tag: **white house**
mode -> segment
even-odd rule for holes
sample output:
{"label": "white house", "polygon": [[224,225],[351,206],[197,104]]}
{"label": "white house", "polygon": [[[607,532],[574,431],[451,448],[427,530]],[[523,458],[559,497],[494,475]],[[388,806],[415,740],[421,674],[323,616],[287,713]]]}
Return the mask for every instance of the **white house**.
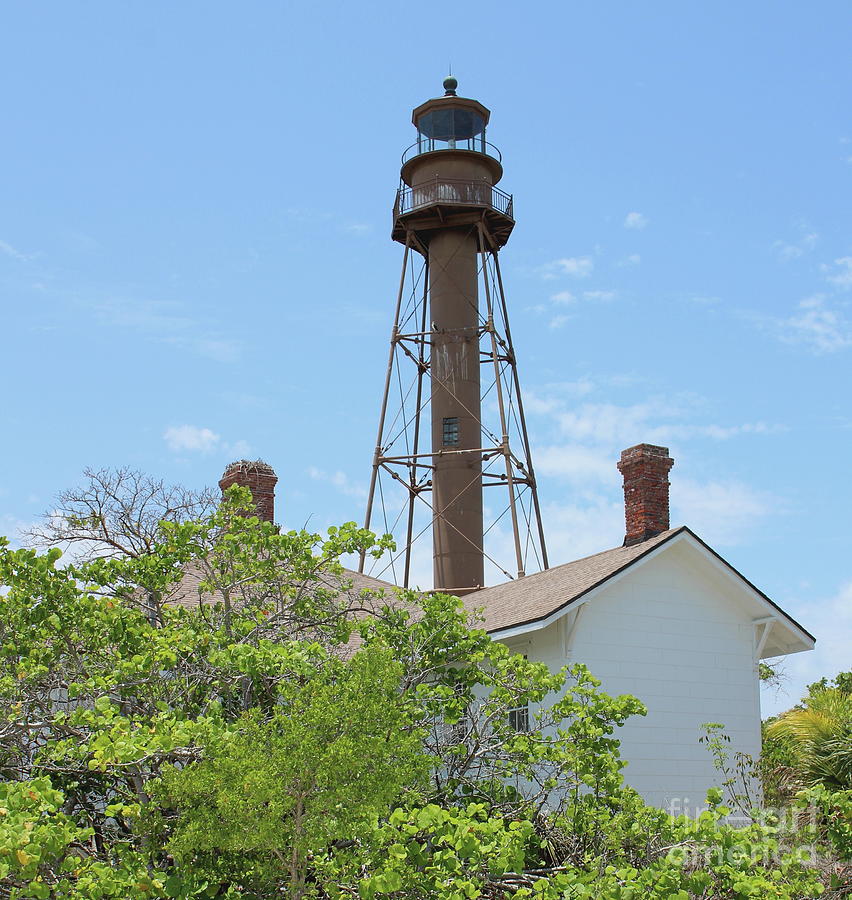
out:
{"label": "white house", "polygon": [[[720,781],[707,748],[699,743],[703,723],[723,723],[733,752],[760,754],[760,710],[758,664],[761,659],[812,649],[816,639],[688,528],[669,528],[669,471],[673,463],[666,448],[642,444],[624,451],[618,466],[624,477],[626,536],[622,546],[466,595],[463,601],[493,638],[555,670],[571,662],[584,662],[609,694],[633,694],[645,703],[648,716],[631,718],[618,734],[627,764],[625,779],[652,805],[677,811],[692,811],[703,804],[707,789]],[[242,461],[229,466],[220,484],[224,488],[236,482],[251,488],[260,516],[273,521],[276,475],[267,464]],[[355,572],[345,572],[353,594],[366,590],[392,592],[393,585]],[[187,571],[172,600],[193,605],[199,601],[198,577]]]}
{"label": "white house", "polygon": [[812,649],[816,640],[803,628],[687,527],[669,529],[668,472],[672,464],[667,449],[643,444],[623,452],[619,466],[624,476],[627,536],[622,546],[468,595],[464,604],[480,613],[491,636],[533,659],[545,662],[553,670],[573,661],[584,662],[609,694],[634,694],[646,704],[648,716],[632,718],[618,733],[627,766],[624,777],[650,804],[669,809],[693,809],[703,803],[707,788],[720,781],[709,752],[699,741],[704,722],[723,723],[732,750],[758,756],[760,751],[760,707],[758,666],[760,659]]}

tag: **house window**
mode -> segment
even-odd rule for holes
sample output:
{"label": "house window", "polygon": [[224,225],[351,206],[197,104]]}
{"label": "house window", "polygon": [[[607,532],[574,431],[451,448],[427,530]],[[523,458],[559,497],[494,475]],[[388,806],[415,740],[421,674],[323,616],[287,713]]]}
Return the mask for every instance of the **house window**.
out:
{"label": "house window", "polygon": [[509,727],[516,732],[523,733],[530,731],[529,707],[526,703],[525,705],[512,708],[508,710],[508,719]]}
{"label": "house window", "polygon": [[443,419],[442,440],[443,446],[451,446],[458,445],[459,441],[459,423],[457,417],[446,417]]}

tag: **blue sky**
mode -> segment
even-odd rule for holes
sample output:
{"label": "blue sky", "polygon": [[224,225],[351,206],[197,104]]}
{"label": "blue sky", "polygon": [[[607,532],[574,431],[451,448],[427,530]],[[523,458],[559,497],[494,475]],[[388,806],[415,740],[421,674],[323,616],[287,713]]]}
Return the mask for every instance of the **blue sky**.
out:
{"label": "blue sky", "polygon": [[621,543],[623,529],[617,454],[640,440],[671,447],[673,521],[688,524],[818,637],[818,650],[786,660],[787,690],[764,697],[768,712],[791,704],[807,681],[852,665],[852,532],[850,525],[852,326],[852,6],[845,2],[767,3],[431,3],[416,15],[411,4],[169,3],[7,4],[0,39],[4,136],[0,149],[0,294],[5,384],[0,523],[7,534],[32,521],[88,466],[127,465],[194,486],[215,483],[226,463],[239,456],[264,457],[280,474],[278,517],[285,525],[317,527],[362,516],[401,251],[388,237],[400,154],[413,138],[410,109],[437,92],[451,60],[463,93],[493,109],[489,138],[504,152],[504,189],[514,194],[518,225],[501,258],[553,562],[562,562]]}

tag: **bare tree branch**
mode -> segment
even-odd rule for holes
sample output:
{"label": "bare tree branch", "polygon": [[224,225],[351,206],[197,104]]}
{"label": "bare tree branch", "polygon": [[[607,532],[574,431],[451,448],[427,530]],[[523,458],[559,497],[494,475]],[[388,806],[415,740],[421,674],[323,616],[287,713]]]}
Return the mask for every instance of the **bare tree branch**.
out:
{"label": "bare tree branch", "polygon": [[195,491],[179,485],[169,485],[137,470],[123,468],[84,469],[84,482],[80,487],[64,490],[57,495],[55,508],[43,514],[43,521],[24,533],[25,540],[34,547],[59,547],[66,550],[73,546],[76,555],[82,560],[123,557],[137,558],[151,552],[156,541],[158,523],[164,521],[180,522],[200,517],[213,510],[221,498],[212,488]]}

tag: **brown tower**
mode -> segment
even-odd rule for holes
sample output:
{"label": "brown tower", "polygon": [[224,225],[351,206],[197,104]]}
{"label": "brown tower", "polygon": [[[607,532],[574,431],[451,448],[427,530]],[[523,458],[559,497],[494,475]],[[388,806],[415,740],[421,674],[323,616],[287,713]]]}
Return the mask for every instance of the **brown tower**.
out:
{"label": "brown tower", "polygon": [[[392,237],[405,247],[366,521],[369,529],[377,494],[384,507],[386,496],[381,484],[382,472],[406,489],[402,584],[408,586],[412,544],[427,528],[414,532],[418,500],[430,509],[434,589],[463,594],[484,586],[486,559],[507,577],[516,577],[485,551],[485,534],[498,523],[484,521],[483,486],[498,483],[508,487],[507,505],[495,520],[508,513],[515,550],[515,574],[522,576],[532,555],[538,568],[547,566],[534,479],[497,255],[514,227],[512,198],[495,187],[503,175],[499,151],[484,138],[491,113],[478,101],[457,96],[455,78],[444,80],[445,95],[422,103],[412,112],[418,140],[403,155],[400,186],[394,208]],[[483,422],[483,395],[487,408],[496,403],[497,422]],[[402,370],[413,376],[409,391],[403,389]],[[421,447],[428,420],[431,448]],[[383,508],[385,526],[391,531],[387,508]],[[390,396],[399,384],[399,400]]]}

